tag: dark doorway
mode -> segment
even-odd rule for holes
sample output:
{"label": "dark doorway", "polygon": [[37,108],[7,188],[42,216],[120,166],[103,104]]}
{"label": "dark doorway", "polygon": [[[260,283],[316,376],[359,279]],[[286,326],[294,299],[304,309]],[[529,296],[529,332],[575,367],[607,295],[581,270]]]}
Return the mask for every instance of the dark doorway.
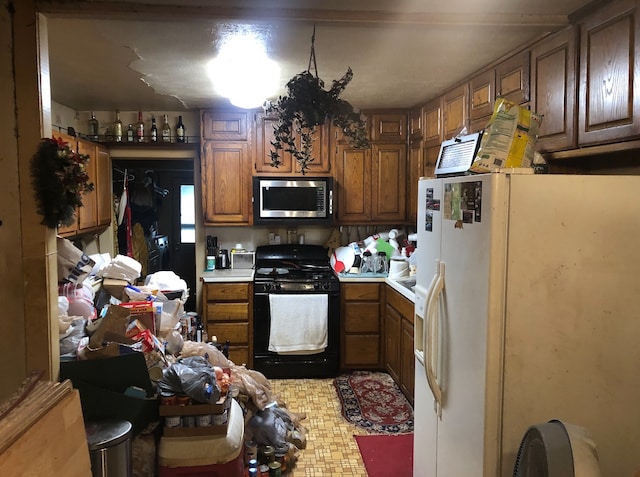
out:
{"label": "dark doorway", "polygon": [[[123,171],[128,173],[128,194],[131,211],[131,221],[138,252],[142,233],[147,247],[145,252],[133,257],[142,263],[144,276],[162,270],[171,270],[186,282],[189,289],[189,297],[185,305],[185,311],[196,311],[195,233],[194,206],[193,197],[194,183],[193,160],[129,160],[113,159],[114,197],[120,197],[123,190]],[[117,245],[118,253],[126,255],[128,250],[125,228],[121,225],[118,229]]]}

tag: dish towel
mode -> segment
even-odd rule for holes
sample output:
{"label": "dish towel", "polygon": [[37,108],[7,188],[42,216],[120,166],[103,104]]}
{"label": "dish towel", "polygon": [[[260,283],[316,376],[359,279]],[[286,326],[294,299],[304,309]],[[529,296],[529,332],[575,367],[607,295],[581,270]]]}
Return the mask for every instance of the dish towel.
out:
{"label": "dish towel", "polygon": [[328,294],[269,294],[270,306],[270,330],[268,350],[281,354],[314,354],[322,352],[327,347],[328,339]]}

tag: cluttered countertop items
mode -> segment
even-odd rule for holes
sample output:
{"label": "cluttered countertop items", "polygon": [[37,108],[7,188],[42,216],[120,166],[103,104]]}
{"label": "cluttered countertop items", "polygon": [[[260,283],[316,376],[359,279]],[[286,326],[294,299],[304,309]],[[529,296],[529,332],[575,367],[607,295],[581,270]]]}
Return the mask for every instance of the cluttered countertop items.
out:
{"label": "cluttered countertop items", "polygon": [[205,269],[200,276],[202,282],[249,282],[253,280],[254,276],[255,252],[246,250],[241,243],[237,243],[230,251],[218,247],[218,241],[217,237],[207,236],[207,241]]}
{"label": "cluttered countertop items", "polygon": [[414,300],[413,286],[415,286],[415,276],[417,260],[417,234],[405,234],[402,230],[392,229],[387,232],[382,232],[371,235],[360,241],[353,241],[346,245],[340,245],[340,233],[336,229],[325,245],[331,249],[330,263],[341,282],[358,281],[384,281],[409,299]]}

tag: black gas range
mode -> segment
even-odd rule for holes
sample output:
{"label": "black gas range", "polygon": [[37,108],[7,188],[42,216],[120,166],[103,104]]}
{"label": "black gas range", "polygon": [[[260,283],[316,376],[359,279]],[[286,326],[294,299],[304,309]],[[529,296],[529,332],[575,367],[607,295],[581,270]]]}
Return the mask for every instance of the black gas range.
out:
{"label": "black gas range", "polygon": [[[322,246],[305,244],[260,246],[256,248],[254,284],[254,368],[269,378],[299,378],[332,377],[338,375],[339,363],[339,303],[340,283],[329,263],[328,250]],[[294,316],[291,325],[291,330],[297,330],[306,326],[312,312],[309,308],[309,304],[321,299],[326,309],[326,347],[321,351],[310,354],[280,353],[270,350],[272,327],[272,317],[274,296],[287,297],[291,304],[290,308]]]}
{"label": "black gas range", "polygon": [[261,246],[256,249],[254,287],[255,292],[330,292],[339,291],[339,281],[330,265],[327,249],[317,245],[272,245],[268,246]]}

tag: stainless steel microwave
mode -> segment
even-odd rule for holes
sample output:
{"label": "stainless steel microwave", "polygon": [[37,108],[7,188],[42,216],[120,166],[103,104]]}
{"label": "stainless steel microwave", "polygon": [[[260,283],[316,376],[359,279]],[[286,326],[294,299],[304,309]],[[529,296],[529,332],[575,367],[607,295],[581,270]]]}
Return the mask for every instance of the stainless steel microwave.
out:
{"label": "stainless steel microwave", "polygon": [[280,224],[293,223],[300,224],[331,225],[333,221],[333,179],[329,177],[308,177],[304,178],[286,177],[253,177],[253,188],[254,224]]}

